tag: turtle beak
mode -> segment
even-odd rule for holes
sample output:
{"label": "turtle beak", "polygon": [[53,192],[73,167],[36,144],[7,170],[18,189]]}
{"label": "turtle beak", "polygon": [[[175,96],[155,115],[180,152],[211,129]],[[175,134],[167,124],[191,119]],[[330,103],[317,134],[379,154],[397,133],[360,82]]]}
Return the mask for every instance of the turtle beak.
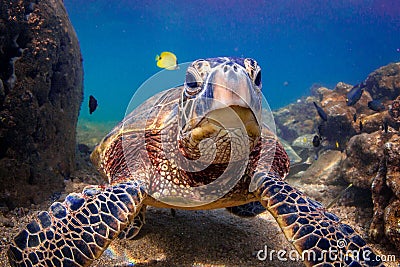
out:
{"label": "turtle beak", "polygon": [[[207,116],[213,111],[230,107],[235,107],[234,110],[242,120],[251,118],[248,115],[244,114],[246,109],[253,114],[258,124],[261,125],[261,91],[253,85],[245,69],[241,66],[232,62],[228,62],[215,69],[212,73],[210,73],[202,93],[205,102],[200,103],[201,109],[198,105],[195,110],[197,117]],[[239,109],[240,106],[243,109]]]}
{"label": "turtle beak", "polygon": [[243,68],[234,64],[233,66],[225,65],[218,69],[211,75],[212,83],[209,83],[209,87],[213,87],[206,90],[212,90],[214,102],[211,109],[215,109],[222,108],[229,106],[240,106],[246,108],[252,108],[252,90],[253,90],[251,82],[247,76]]}
{"label": "turtle beak", "polygon": [[221,65],[211,72],[205,80],[199,96],[195,99],[187,99],[194,102],[192,104],[193,112],[190,118],[190,124],[189,128],[195,127],[199,121],[212,111],[225,108],[232,106],[236,106],[250,109],[256,118],[258,123],[261,125],[261,100],[262,98],[260,89],[254,86],[245,69],[241,66],[232,62],[228,62],[228,63]]}
{"label": "turtle beak", "polygon": [[261,133],[261,93],[258,88],[254,87],[244,68],[236,63],[228,62],[215,69],[209,75],[202,91],[202,98],[195,103],[193,121],[191,121],[193,130],[192,135],[194,138],[198,132],[198,139],[212,135],[212,132],[216,133],[221,130],[231,131],[237,129],[244,129],[252,140],[257,140]]}

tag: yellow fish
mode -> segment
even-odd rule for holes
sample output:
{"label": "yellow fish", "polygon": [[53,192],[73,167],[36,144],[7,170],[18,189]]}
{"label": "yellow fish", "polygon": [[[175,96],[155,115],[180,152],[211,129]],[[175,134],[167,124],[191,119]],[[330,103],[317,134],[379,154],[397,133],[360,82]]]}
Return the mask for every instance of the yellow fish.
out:
{"label": "yellow fish", "polygon": [[155,61],[156,60],[157,62],[157,66],[160,68],[164,68],[168,70],[175,70],[179,68],[177,64],[177,59],[176,55],[170,52],[163,52],[159,55],[156,55]]}
{"label": "yellow fish", "polygon": [[339,149],[339,142],[337,140],[335,144],[337,149],[338,147]]}
{"label": "yellow fish", "polygon": [[303,143],[307,143],[307,138],[305,136],[303,139]]}

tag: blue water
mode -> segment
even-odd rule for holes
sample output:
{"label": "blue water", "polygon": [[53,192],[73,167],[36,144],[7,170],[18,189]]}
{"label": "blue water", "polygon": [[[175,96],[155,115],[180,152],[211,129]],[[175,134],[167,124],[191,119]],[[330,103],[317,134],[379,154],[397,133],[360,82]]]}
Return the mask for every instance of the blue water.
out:
{"label": "blue water", "polygon": [[[400,60],[400,4],[399,0],[387,1],[355,0],[329,1],[303,0],[281,1],[149,1],[63,0],[79,38],[84,60],[84,85],[85,97],[80,116],[96,121],[121,119],[135,90],[148,78],[159,71],[155,63],[155,55],[163,51],[173,51],[177,56],[179,62],[193,61],[198,58],[221,56],[238,56],[251,57],[257,60],[263,69],[263,90],[272,109],[281,107],[309,93],[310,87],[316,82],[332,89],[338,81],[355,84],[365,79],[369,73],[381,66]],[[99,107],[93,114],[89,115],[87,104],[89,95],[93,95],[98,99]]]}

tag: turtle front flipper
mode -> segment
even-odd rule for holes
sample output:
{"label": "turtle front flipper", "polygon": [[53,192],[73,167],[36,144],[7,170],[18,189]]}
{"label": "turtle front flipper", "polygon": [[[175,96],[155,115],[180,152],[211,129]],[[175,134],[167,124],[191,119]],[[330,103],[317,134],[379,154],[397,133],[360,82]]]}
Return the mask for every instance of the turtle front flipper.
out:
{"label": "turtle front flipper", "polygon": [[349,226],[340,222],[339,218],[335,215],[325,210],[322,204],[309,198],[299,191],[282,180],[279,174],[271,172],[267,173],[257,173],[253,178],[259,181],[256,193],[262,205],[274,216],[288,240],[292,243],[307,266],[383,266],[382,262],[362,238]]}
{"label": "turtle front flipper", "polygon": [[131,222],[118,236],[119,239],[123,239],[132,240],[136,237],[142,227],[145,223],[145,221],[146,205],[143,205],[138,213]]}
{"label": "turtle front flipper", "polygon": [[226,208],[228,211],[238,216],[243,217],[253,217],[266,211],[266,208],[258,201],[254,201],[256,202],[252,202],[237,206],[230,207]]}
{"label": "turtle front flipper", "polygon": [[138,182],[126,182],[108,186],[90,186],[85,188],[81,194],[73,193],[68,195],[63,203],[57,202],[53,203],[48,211],[39,212],[31,223],[15,237],[8,251],[8,255],[11,266],[15,267],[25,266],[89,266],[92,261],[100,257],[111,241],[119,235],[130,223],[140,210],[145,194]]}

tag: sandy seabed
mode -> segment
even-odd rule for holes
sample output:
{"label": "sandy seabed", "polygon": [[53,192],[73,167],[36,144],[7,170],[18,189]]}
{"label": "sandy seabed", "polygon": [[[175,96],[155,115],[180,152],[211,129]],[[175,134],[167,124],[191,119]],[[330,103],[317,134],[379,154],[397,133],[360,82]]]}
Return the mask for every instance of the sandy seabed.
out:
{"label": "sandy seabed", "polygon": [[[302,262],[291,261],[289,254],[294,252],[292,246],[285,238],[274,218],[267,212],[253,218],[243,218],[235,216],[224,209],[201,211],[191,211],[177,210],[174,216],[169,209],[162,209],[149,207],[146,216],[146,223],[135,240],[114,240],[104,254],[91,265],[96,267],[149,266],[226,267],[243,266],[304,266]],[[26,225],[38,210],[47,209],[52,202],[48,201],[42,204],[34,206],[30,209],[17,209],[0,217],[0,266],[9,266],[6,256],[6,251],[10,242],[20,229]],[[357,218],[356,206],[336,206],[330,209],[342,218],[344,222],[349,224],[365,237],[367,228],[363,225],[364,220]],[[85,172],[86,182],[79,179],[67,183],[66,191],[63,196],[72,191],[80,191],[86,185],[88,180],[94,178],[99,179],[96,173]],[[373,249],[380,255],[393,255],[400,260],[400,256],[391,245],[372,244]],[[267,259],[263,261],[257,259],[257,252],[266,248],[268,253]],[[287,261],[279,260],[277,254],[278,250],[286,251]],[[400,267],[400,261],[386,262],[386,266]],[[272,254],[272,259],[268,256]]]}

